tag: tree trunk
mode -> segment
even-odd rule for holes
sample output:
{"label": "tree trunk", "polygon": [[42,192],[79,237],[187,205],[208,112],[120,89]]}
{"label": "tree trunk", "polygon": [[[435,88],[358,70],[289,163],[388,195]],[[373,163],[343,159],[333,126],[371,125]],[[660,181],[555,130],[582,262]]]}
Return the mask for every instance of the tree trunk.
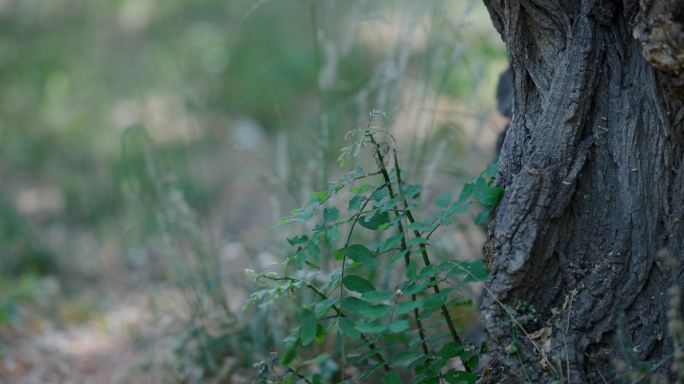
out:
{"label": "tree trunk", "polygon": [[[494,368],[489,374],[489,382],[611,382],[624,371],[643,372],[651,370],[674,381],[672,321],[668,321],[668,309],[674,305],[679,320],[683,311],[667,291],[671,286],[684,286],[684,52],[684,0],[485,0],[494,24],[508,47],[513,75],[513,117],[503,145],[497,182],[507,189],[491,225],[484,256],[492,268],[482,309]],[[667,263],[658,252],[666,248],[678,263]]]}

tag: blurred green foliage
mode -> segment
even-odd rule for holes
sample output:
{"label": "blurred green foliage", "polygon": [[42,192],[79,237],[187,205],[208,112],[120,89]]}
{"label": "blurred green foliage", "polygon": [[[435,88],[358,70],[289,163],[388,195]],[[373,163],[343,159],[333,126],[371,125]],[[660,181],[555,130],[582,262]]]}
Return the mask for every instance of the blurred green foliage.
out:
{"label": "blurred green foliage", "polygon": [[[56,276],[73,284],[80,276],[70,269],[80,262],[94,265],[91,278],[102,272],[92,254],[83,254],[77,239],[85,232],[99,240],[94,249],[105,248],[105,239],[116,238],[116,252],[122,252],[158,231],[157,214],[169,204],[164,194],[175,189],[202,221],[225,206],[228,184],[240,183],[253,165],[276,168],[286,163],[287,171],[279,180],[266,171],[258,173],[286,209],[303,204],[304,188],[324,189],[345,135],[376,108],[387,112],[389,123],[411,108],[431,114],[437,98],[444,96],[480,119],[493,109],[493,88],[506,60],[504,48],[492,29],[485,10],[478,1],[353,0],[0,0],[0,181],[0,322],[14,322],[20,302],[34,302],[46,276]],[[458,123],[435,123],[433,135],[423,140],[406,140],[413,162],[406,165],[417,175],[429,162],[432,142],[445,142]],[[210,334],[194,328],[189,342],[200,352],[210,349],[216,353],[193,355],[213,370],[226,352],[225,333]],[[231,134],[246,120],[265,136],[245,163],[237,162]],[[287,150],[284,159],[275,158],[275,142],[283,137]],[[467,144],[463,141],[449,141],[447,151],[456,152]],[[251,340],[265,337],[254,321]],[[408,101],[401,99],[408,90],[418,94]],[[272,314],[263,314],[263,322],[271,321]],[[264,340],[262,350],[273,342]]]}
{"label": "blurred green foliage", "polygon": [[[335,81],[327,89],[319,89],[319,73],[327,61],[325,41],[335,42],[339,50],[362,23],[409,10],[410,1],[355,2],[290,0],[276,1],[95,0],[86,2],[73,0],[10,0],[0,3],[0,173],[11,182],[2,187],[7,196],[14,196],[23,185],[37,182],[58,186],[65,203],[54,219],[91,226],[103,219],[116,218],[124,206],[126,172],[142,165],[139,157],[120,158],[120,138],[125,128],[137,124],[160,126],[162,131],[173,129],[163,124],[186,118],[191,126],[201,126],[205,133],[199,140],[164,143],[164,160],[173,169],[192,207],[206,209],[220,182],[211,183],[189,170],[186,163],[197,153],[217,153],[226,149],[220,144],[227,125],[236,118],[248,117],[270,132],[283,131],[295,139],[290,140],[292,162],[312,157],[311,144],[331,148],[321,139],[341,141],[345,132],[354,127],[358,115],[365,116],[369,111],[359,110],[354,100],[362,89],[372,96],[382,90],[371,82],[377,76],[378,64],[392,47],[376,47],[355,40],[338,59]],[[481,28],[483,13],[464,13],[473,3],[466,0],[448,5],[449,12],[439,16],[440,1],[425,5],[433,8],[434,29],[422,51],[412,51],[408,64],[416,74],[427,73],[425,80],[447,95],[469,97],[480,77],[495,78],[490,73],[505,57],[500,43],[491,37],[492,31]],[[435,71],[448,41],[462,40],[466,59],[443,72]],[[455,32],[450,22],[461,16],[476,27]],[[321,137],[322,113],[325,118],[326,139]],[[391,20],[384,20],[376,25],[391,27]],[[325,155],[327,160],[334,160],[334,150]],[[155,107],[155,99],[161,100],[162,107]]]}

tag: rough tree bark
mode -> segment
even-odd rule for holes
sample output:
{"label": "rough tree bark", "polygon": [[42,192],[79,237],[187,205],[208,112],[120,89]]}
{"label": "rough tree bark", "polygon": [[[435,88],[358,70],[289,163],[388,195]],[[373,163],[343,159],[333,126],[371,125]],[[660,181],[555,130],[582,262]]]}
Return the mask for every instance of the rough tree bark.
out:
{"label": "rough tree bark", "polygon": [[[617,374],[616,359],[632,365],[634,356],[663,375],[671,375],[673,346],[667,319],[669,286],[684,284],[684,0],[485,0],[494,24],[508,47],[513,75],[513,117],[502,148],[498,181],[506,190],[489,231],[484,255],[492,270],[483,307],[487,337],[494,368],[489,375],[489,382],[611,382]],[[681,262],[672,270],[657,254],[665,248]]]}

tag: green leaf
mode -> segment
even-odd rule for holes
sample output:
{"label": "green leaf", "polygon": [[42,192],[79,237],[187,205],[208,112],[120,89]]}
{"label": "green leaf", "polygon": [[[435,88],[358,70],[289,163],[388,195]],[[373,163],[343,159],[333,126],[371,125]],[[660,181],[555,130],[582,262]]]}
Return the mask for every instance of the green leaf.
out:
{"label": "green leaf", "polygon": [[431,228],[430,223],[422,220],[418,220],[408,225],[408,229],[414,231],[418,231],[423,232],[428,230]]}
{"label": "green leaf", "polygon": [[425,299],[425,304],[424,306],[426,311],[433,311],[438,309],[445,304],[448,298],[445,291],[443,291],[438,294],[434,294],[429,296]]}
{"label": "green leaf", "polygon": [[296,376],[294,372],[289,372],[283,379],[283,384],[294,384]]}
{"label": "green leaf", "polygon": [[324,209],[323,218],[324,216],[324,221],[329,222],[333,222],[337,220],[340,216],[340,213],[338,209],[334,207],[328,207]]}
{"label": "green leaf", "polygon": [[349,190],[352,193],[356,195],[362,194],[371,190],[375,189],[375,186],[371,184],[361,184],[350,187]]}
{"label": "green leaf", "polygon": [[418,309],[422,307],[424,303],[422,299],[420,300],[412,301],[408,301],[400,303],[396,306],[395,312],[399,315],[408,313],[414,310],[414,309]]}
{"label": "green leaf", "polygon": [[398,320],[389,324],[388,328],[390,332],[395,333],[399,333],[404,331],[410,327],[410,323],[406,320]]}
{"label": "green leaf", "polygon": [[438,374],[434,374],[433,376],[426,377],[417,382],[416,384],[440,384],[440,379]]}
{"label": "green leaf", "polygon": [[439,207],[444,208],[448,207],[449,204],[452,198],[453,193],[451,191],[447,191],[438,197],[435,202]]}
{"label": "green leaf", "polygon": [[320,249],[318,245],[316,245],[313,241],[307,243],[307,248],[306,248],[308,256],[312,259],[314,263],[317,263],[319,259],[320,253]]}
{"label": "green leaf", "polygon": [[391,308],[388,306],[380,304],[374,305],[367,305],[364,307],[360,308],[359,313],[361,316],[372,319],[378,319],[382,318],[386,316],[391,312]]}
{"label": "green leaf", "polygon": [[421,237],[413,237],[415,238],[411,238],[408,243],[410,245],[415,245],[428,244],[428,242],[425,238]]}
{"label": "green leaf", "polygon": [[376,213],[372,215],[368,214],[360,218],[359,224],[364,227],[371,230],[376,230],[380,229],[384,225],[390,223],[390,218],[389,213],[385,211],[381,211]]}
{"label": "green leaf", "polygon": [[412,279],[413,278],[416,276],[417,265],[412,259],[409,263],[409,264],[406,269],[406,275],[407,277]]}
{"label": "green leaf", "polygon": [[362,277],[355,275],[348,275],[344,277],[342,284],[348,289],[352,291],[360,293],[364,293],[372,291],[375,291],[375,288],[371,282]]}
{"label": "green leaf", "polygon": [[300,344],[299,338],[295,342],[287,344],[286,349],[280,359],[280,363],[285,366],[288,366],[297,356]]}
{"label": "green leaf", "polygon": [[326,190],[327,191],[319,191],[311,193],[309,197],[309,201],[314,201],[320,203],[324,202],[330,195],[330,192]]}
{"label": "green leaf", "polygon": [[404,193],[407,199],[415,199],[419,197],[421,192],[422,187],[419,185],[409,185],[404,189]]}
{"label": "green leaf", "polygon": [[452,370],[448,372],[444,375],[444,378],[448,384],[475,384],[477,381],[477,376],[470,372]]}
{"label": "green leaf", "polygon": [[297,236],[290,238],[287,239],[288,243],[292,246],[297,246],[295,245],[306,243],[309,239],[307,235],[300,235],[302,236]]}
{"label": "green leaf", "polygon": [[307,256],[306,252],[300,247],[297,251],[293,257],[293,263],[295,267],[297,270],[301,270],[304,262],[306,260]]}
{"label": "green leaf", "polygon": [[347,252],[347,248],[342,248],[335,250],[333,253],[333,258],[338,261],[342,261],[344,257],[346,252]]}
{"label": "green leaf", "polygon": [[475,183],[471,182],[470,182],[466,184],[465,184],[461,192],[457,201],[457,203],[464,203],[468,201],[473,194],[475,190]]}
{"label": "green leaf", "polygon": [[485,206],[495,206],[499,201],[504,190],[500,187],[496,186],[490,186],[482,177],[478,177],[475,183],[475,193],[480,203]]}
{"label": "green leaf", "polygon": [[475,354],[472,354],[474,355],[467,359],[465,364],[469,369],[473,370],[477,369],[477,367],[479,364],[479,355]]}
{"label": "green leaf", "polygon": [[490,206],[481,211],[477,216],[475,220],[475,224],[479,225],[485,222],[493,210],[494,207]]}
{"label": "green leaf", "polygon": [[352,314],[359,315],[362,308],[368,307],[367,303],[355,297],[344,297],[341,301],[341,306],[342,310]]}
{"label": "green leaf", "polygon": [[346,317],[338,317],[338,328],[343,334],[352,339],[356,340],[360,338],[360,332],[355,329],[356,324],[350,319]]}
{"label": "green leaf", "polygon": [[424,281],[420,282],[416,281],[412,281],[407,285],[406,286],[403,291],[405,295],[409,295],[418,294],[420,293],[427,288],[430,284],[428,281]]}
{"label": "green leaf", "polygon": [[371,302],[379,302],[391,300],[394,298],[394,294],[392,292],[384,291],[369,291],[364,293],[363,292],[362,298],[363,300]]}
{"label": "green leaf", "polygon": [[374,254],[365,246],[361,244],[354,244],[346,247],[346,254],[349,258],[358,263],[368,265],[377,265],[378,261]]}
{"label": "green leaf", "polygon": [[325,341],[327,334],[326,328],[324,327],[319,323],[317,327],[316,335],[314,340],[318,343],[322,343]]}
{"label": "green leaf", "polygon": [[454,267],[450,270],[449,276],[461,275],[465,275],[463,282],[467,283],[472,282],[483,282],[487,279],[488,275],[488,271],[482,259],[476,259],[478,260],[466,261],[456,261],[452,262]]}
{"label": "green leaf", "polygon": [[402,233],[396,235],[390,236],[390,237],[381,242],[378,246],[378,251],[382,252],[399,246],[403,237]]}
{"label": "green leaf", "polygon": [[326,315],[335,302],[336,300],[331,298],[329,299],[324,300],[317,302],[314,306],[314,310],[316,317],[322,317]]}
{"label": "green leaf", "polygon": [[407,248],[399,252],[398,252],[391,258],[390,263],[392,265],[393,265],[398,261],[404,258],[409,252],[410,254],[410,249]]}
{"label": "green leaf", "polygon": [[316,335],[318,326],[316,318],[314,312],[309,309],[305,309],[300,312],[299,321],[300,319],[300,337],[302,344],[306,346],[311,343],[314,339]]}
{"label": "green leaf", "polygon": [[484,191],[478,196],[480,204],[487,206],[496,206],[500,200],[502,195],[503,195],[504,189],[498,186],[494,186],[489,188]]}
{"label": "green leaf", "polygon": [[416,351],[404,351],[399,353],[392,359],[393,365],[402,367],[406,367],[410,365],[417,360],[423,357],[423,353]]}
{"label": "green leaf", "polygon": [[453,203],[445,213],[447,215],[461,214],[467,212],[468,212],[469,208],[468,204],[464,202],[458,202],[458,201]]}
{"label": "green leaf", "polygon": [[348,209],[348,210],[353,211],[357,211],[360,209],[363,198],[363,197],[359,195],[355,195],[349,200]]}
{"label": "green leaf", "polygon": [[358,323],[355,328],[360,332],[362,333],[373,334],[377,334],[386,332],[387,328],[387,325],[373,322],[374,323]]}
{"label": "green leaf", "polygon": [[450,271],[453,267],[453,263],[449,262],[446,262],[438,264],[431,264],[423,268],[420,272],[416,277],[416,279],[423,279],[428,277],[432,277],[444,272]]}
{"label": "green leaf", "polygon": [[394,371],[391,371],[387,373],[383,379],[383,384],[402,384],[401,377],[398,372]]}
{"label": "green leaf", "polygon": [[486,176],[491,179],[492,178],[496,177],[499,167],[498,159],[494,162],[488,165],[483,173]]}
{"label": "green leaf", "polygon": [[331,225],[326,228],[325,235],[327,241],[332,244],[333,243],[339,238],[339,231],[337,227],[338,226]]}
{"label": "green leaf", "polygon": [[447,308],[450,310],[461,307],[472,307],[473,303],[472,299],[458,299],[460,300],[455,300],[451,301],[447,304]]}
{"label": "green leaf", "polygon": [[301,363],[303,365],[301,366],[314,365],[319,365],[319,366],[323,364],[327,361],[331,359],[330,355],[326,353],[321,353],[323,354],[319,354],[315,357],[305,361]]}
{"label": "green leaf", "polygon": [[452,342],[443,346],[439,353],[440,357],[446,360],[452,359],[460,355],[464,350],[464,346],[459,343]]}

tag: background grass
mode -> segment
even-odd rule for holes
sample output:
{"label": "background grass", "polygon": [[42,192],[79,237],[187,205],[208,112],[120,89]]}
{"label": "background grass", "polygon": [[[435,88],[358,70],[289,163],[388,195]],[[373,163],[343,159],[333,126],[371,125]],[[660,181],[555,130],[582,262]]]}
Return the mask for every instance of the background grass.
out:
{"label": "background grass", "polygon": [[[347,131],[366,124],[370,111],[380,108],[387,116],[386,126],[397,137],[404,162],[414,180],[429,185],[425,198],[460,187],[492,159],[494,138],[504,123],[495,113],[494,92],[498,75],[506,66],[506,53],[481,3],[475,1],[195,0],[2,0],[0,8],[0,202],[0,382],[34,382],[70,378],[76,382],[146,382],[168,376],[188,381],[208,376],[235,381],[249,377],[252,362],[266,355],[278,338],[263,333],[263,326],[278,334],[267,313],[250,314],[255,321],[247,324],[240,309],[250,283],[243,276],[244,268],[258,268],[283,260],[282,244],[287,232],[268,232],[264,230],[341,172],[334,163]],[[444,257],[471,257],[479,253],[480,230],[460,222],[443,243]]]}

